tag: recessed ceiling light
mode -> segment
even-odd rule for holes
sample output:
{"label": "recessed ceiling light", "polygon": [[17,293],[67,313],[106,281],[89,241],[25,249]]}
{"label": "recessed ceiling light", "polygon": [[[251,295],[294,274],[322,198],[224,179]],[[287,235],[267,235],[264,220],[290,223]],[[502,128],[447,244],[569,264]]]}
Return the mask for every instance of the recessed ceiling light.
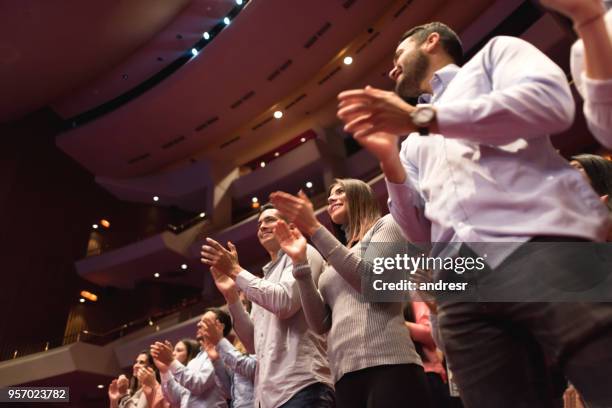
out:
{"label": "recessed ceiling light", "polygon": [[93,224],[92,227],[94,229],[98,229],[98,224]]}
{"label": "recessed ceiling light", "polygon": [[309,189],[313,187],[313,183],[309,181],[307,182],[305,183],[307,184],[305,184],[308,189],[309,187]]}
{"label": "recessed ceiling light", "polygon": [[306,138],[302,137],[300,140],[302,143],[306,141]]}
{"label": "recessed ceiling light", "polygon": [[237,5],[242,5],[243,4],[243,0],[236,0]]}
{"label": "recessed ceiling light", "polygon": [[231,24],[230,23],[230,21],[229,17],[225,17],[223,20],[223,22],[227,25]]}
{"label": "recessed ceiling light", "polygon": [[280,153],[279,152],[275,152],[274,155],[275,157],[279,157],[280,155]]}
{"label": "recessed ceiling light", "polygon": [[198,50],[196,48],[192,48],[191,51],[191,52],[194,57],[198,55]]}
{"label": "recessed ceiling light", "polygon": [[182,264],[181,267],[181,269],[186,270],[188,267],[188,265],[186,264]]}
{"label": "recessed ceiling light", "polygon": [[202,212],[198,215],[202,218],[204,218],[206,216],[205,212]]}
{"label": "recessed ceiling light", "polygon": [[84,298],[80,298],[79,301],[81,303],[85,303],[85,299]]}
{"label": "recessed ceiling light", "polygon": [[273,115],[275,117],[273,118],[279,119],[283,117],[283,113],[284,112],[276,110],[278,111],[275,111]]}
{"label": "recessed ceiling light", "polygon": [[204,32],[203,34],[203,38],[206,40],[209,40],[210,38],[210,34],[208,32]]}
{"label": "recessed ceiling light", "polygon": [[252,199],[252,203],[257,203],[258,202],[258,198],[257,197],[253,197]]}
{"label": "recessed ceiling light", "polygon": [[349,56],[346,56],[343,61],[344,64],[347,65],[351,65],[353,61],[353,58]]}
{"label": "recessed ceiling light", "polygon": [[153,201],[158,202],[159,201],[159,197],[158,196],[154,196],[153,199]]}
{"label": "recessed ceiling light", "polygon": [[260,167],[263,168],[266,166],[266,163],[262,161],[261,163],[260,161]]}
{"label": "recessed ceiling light", "polygon": [[104,387],[104,385],[100,384],[98,385],[97,386],[98,389],[103,389]]}
{"label": "recessed ceiling light", "polygon": [[154,277],[157,278],[161,277],[160,276],[160,274],[156,272],[155,274],[154,272]]}
{"label": "recessed ceiling light", "polygon": [[110,222],[108,220],[104,219],[103,219],[100,221],[100,225],[105,228],[109,228],[110,226]]}

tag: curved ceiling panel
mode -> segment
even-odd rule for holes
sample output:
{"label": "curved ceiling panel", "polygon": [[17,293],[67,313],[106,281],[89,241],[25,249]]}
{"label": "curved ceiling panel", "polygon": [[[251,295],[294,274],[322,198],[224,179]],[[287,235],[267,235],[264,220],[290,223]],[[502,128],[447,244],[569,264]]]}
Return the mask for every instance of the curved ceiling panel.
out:
{"label": "curved ceiling panel", "polygon": [[165,0],[97,1],[59,0],[55,1],[36,0],[0,1],[0,87],[2,94],[0,101],[0,122],[13,120],[44,106],[76,87],[91,81],[128,57],[161,30],[188,4],[189,0],[169,1]]}

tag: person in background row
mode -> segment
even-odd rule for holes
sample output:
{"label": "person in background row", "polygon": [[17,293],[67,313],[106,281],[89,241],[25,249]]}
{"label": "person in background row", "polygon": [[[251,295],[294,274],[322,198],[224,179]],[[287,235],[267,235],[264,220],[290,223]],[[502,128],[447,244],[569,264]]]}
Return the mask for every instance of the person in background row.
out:
{"label": "person in background row", "polygon": [[230,408],[252,408],[254,404],[254,380],[257,362],[254,356],[240,353],[229,341],[227,337],[231,330],[231,320],[229,315],[223,311],[215,308],[211,310],[217,317],[209,316],[204,321],[204,336],[208,345],[206,350],[215,368],[215,373],[222,384],[227,397],[231,400]]}
{"label": "person in background row", "polygon": [[[261,207],[258,222],[257,238],[268,253],[270,262],[263,267],[263,278],[259,278],[241,267],[238,260],[238,253],[233,243],[228,243],[228,250],[211,238],[207,238],[207,244],[202,246],[201,262],[209,266],[216,285],[225,298],[234,322],[234,330],[248,351],[257,356],[257,366],[255,378],[255,406],[263,408],[308,408],[312,407],[329,408],[334,406],[334,395],[324,338],[309,330],[302,310],[298,285],[292,274],[292,261],[282,250],[273,232],[282,215],[272,206],[267,204]],[[308,246],[308,259],[314,275],[317,279],[324,265],[320,253]],[[239,297],[237,289],[241,289],[247,299],[253,302],[250,317]]]}
{"label": "person in background row", "polygon": [[[303,309],[310,328],[318,334],[327,334],[329,360],[335,382],[337,407],[342,408],[387,408],[411,406],[423,408],[431,407],[430,397],[421,361],[410,338],[406,333],[402,311],[402,302],[377,302],[364,296],[362,282],[370,282],[374,275],[372,259],[393,257],[406,243],[399,228],[390,215],[382,216],[374,192],[367,183],[356,179],[338,179],[329,187],[327,211],[333,223],[344,231],[346,245],[318,222],[313,206],[303,191],[297,196],[282,192],[271,193],[270,200],[288,221],[298,228],[291,228],[282,220],[276,223],[275,234],[283,250],[293,261],[293,276],[297,279]],[[306,259],[307,245],[305,235],[309,238],[327,261],[326,267],[317,281]]]}
{"label": "person in background row", "polygon": [[148,351],[143,351],[137,355],[133,368],[133,375],[129,381],[125,375],[120,376],[111,382],[108,392],[111,408],[169,408],[169,404],[164,400],[159,382],[159,372],[153,363],[153,359]]}
{"label": "person in background row", "polygon": [[169,397],[174,396],[181,397],[168,401],[174,406],[193,408],[227,408],[227,404],[223,396],[215,375],[213,365],[204,349],[205,345],[203,333],[203,322],[206,315],[203,315],[197,325],[196,337],[200,345],[200,352],[185,365],[176,359],[173,354],[173,345],[169,342],[155,342],[151,347],[151,354],[158,369],[164,376],[171,375],[174,381],[170,380],[163,381],[165,387],[169,388],[176,384],[182,386],[164,394]]}
{"label": "person in background row", "polygon": [[[161,385],[164,398],[170,403],[171,408],[183,408],[188,406],[189,397],[190,395],[189,391],[177,383],[171,373],[167,371],[161,373]],[[173,352],[173,357],[183,365],[187,365],[200,351],[200,346],[198,342],[192,339],[186,338],[176,343]]]}
{"label": "person in background row", "polygon": [[572,46],[570,60],[572,75],[576,88],[584,99],[584,104],[583,108],[589,129],[600,143],[608,148],[612,148],[612,10],[606,13],[606,8],[612,7],[612,0],[607,0],[603,3],[599,0],[542,0],[542,4],[569,17],[574,22],[574,28],[580,39]]}

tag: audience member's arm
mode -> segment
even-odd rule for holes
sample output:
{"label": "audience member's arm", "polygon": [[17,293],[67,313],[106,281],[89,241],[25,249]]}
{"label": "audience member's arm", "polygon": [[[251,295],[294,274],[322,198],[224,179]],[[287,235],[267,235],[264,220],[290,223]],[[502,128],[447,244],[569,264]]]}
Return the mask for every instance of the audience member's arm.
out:
{"label": "audience member's arm", "polygon": [[185,388],[193,395],[200,395],[214,388],[216,384],[213,366],[204,366],[201,370],[197,371],[185,366],[175,359],[170,365],[170,372],[173,374],[176,381]]}
{"label": "audience member's arm", "polygon": [[564,72],[551,60],[534,46],[523,40],[513,37],[495,37],[485,48],[478,63],[482,64],[483,72],[487,72],[490,76],[492,91],[476,97],[442,102],[436,105],[438,132],[448,138],[458,138],[491,145],[503,145],[513,142],[519,138],[530,138],[544,136],[566,130],[573,122],[575,111],[575,104]]}
{"label": "audience member's arm", "polygon": [[[374,275],[373,270],[374,266],[370,259],[393,257],[401,250],[405,249],[405,241],[398,226],[390,216],[385,216],[376,223],[370,243],[360,243],[362,251],[355,253],[341,243],[324,227],[319,228],[312,236],[312,241],[320,252],[342,277],[357,291],[361,293],[362,289],[362,278],[371,279]],[[364,257],[360,257],[360,253],[364,253]]]}
{"label": "audience member's arm", "polygon": [[189,394],[189,391],[176,382],[173,376],[170,372],[160,372],[161,380],[161,389],[163,397],[169,402],[171,406],[175,407],[180,406],[181,402],[185,395]]}
{"label": "audience member's arm", "polygon": [[252,355],[245,355],[239,352],[227,339],[222,338],[216,346],[216,348],[222,361],[230,370],[243,376],[254,382],[255,373],[257,365],[257,359]]}
{"label": "audience member's arm", "polygon": [[[283,251],[292,259],[293,265],[292,273],[297,283],[300,294],[301,303],[305,318],[311,330],[319,334],[327,332],[331,327],[331,312],[324,302],[316,286],[318,279],[313,276],[313,270],[316,266],[310,264],[308,255],[310,247],[307,244],[306,239],[297,228],[290,229],[284,220],[278,221],[274,231],[276,237]],[[316,253],[318,257],[322,256],[312,249],[311,252]]]}
{"label": "audience member's arm", "polygon": [[293,316],[301,307],[298,288],[293,276],[284,276],[279,283],[269,281],[258,277],[243,269],[236,277],[236,284],[244,293],[247,298],[275,315],[281,319],[287,319]]}
{"label": "audience member's arm", "polygon": [[233,303],[228,303],[228,309],[233,319],[233,326],[236,333],[248,352],[255,355],[254,338],[254,328],[253,323],[244,306],[237,296]]}
{"label": "audience member's arm", "polygon": [[423,302],[410,302],[414,312],[415,322],[405,322],[406,325],[410,333],[411,338],[415,341],[432,348],[436,347],[436,344],[433,339],[430,318],[430,312],[428,306]]}

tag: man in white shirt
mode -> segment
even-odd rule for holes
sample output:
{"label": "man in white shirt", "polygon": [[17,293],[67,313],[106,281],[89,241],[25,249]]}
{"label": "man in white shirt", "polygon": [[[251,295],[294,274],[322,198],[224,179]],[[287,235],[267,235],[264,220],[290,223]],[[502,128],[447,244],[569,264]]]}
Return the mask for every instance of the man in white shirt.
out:
{"label": "man in white shirt", "polygon": [[[263,278],[257,277],[239,266],[237,249],[229,242],[229,250],[210,238],[202,248],[202,262],[210,266],[218,288],[225,297],[234,322],[234,330],[249,353],[257,355],[255,382],[255,406],[263,408],[308,408],[312,407],[331,408],[336,405],[324,338],[312,332],[308,327],[302,310],[298,286],[292,274],[293,262],[281,249],[273,232],[280,215],[275,208],[268,204],[262,207],[259,217],[257,235],[260,242],[270,256],[270,262],[263,267]],[[308,258],[316,283],[323,269],[324,261],[320,254],[309,246]],[[238,295],[237,286],[253,304],[249,317]]]}
{"label": "man in white shirt", "polygon": [[[583,177],[555,152],[548,135],[566,130],[574,120],[574,102],[563,71],[535,47],[517,38],[496,36],[460,69],[462,55],[460,39],[450,28],[440,23],[431,23],[408,30],[399,43],[390,76],[396,83],[395,93],[369,87],[340,93],[338,114],[347,132],[378,158],[386,178],[391,212],[408,239],[415,243],[433,243],[435,257],[439,243],[459,242],[446,246],[455,256],[486,257],[487,269],[482,273],[464,274],[479,303],[444,300],[438,305],[440,333],[466,407],[546,407],[552,404],[546,376],[546,359],[556,362],[589,401],[612,404],[612,388],[607,385],[612,375],[611,331],[612,303],[557,303],[554,294],[568,294],[578,276],[599,290],[598,279],[607,277],[612,264],[604,265],[596,248],[575,245],[563,248],[564,241],[603,241],[607,230],[607,210]],[[412,105],[404,101],[419,97],[426,104]],[[398,136],[409,135],[398,152]],[[570,257],[578,252],[581,264]],[[458,278],[452,273],[436,278]],[[542,249],[540,243],[553,241]]]}

